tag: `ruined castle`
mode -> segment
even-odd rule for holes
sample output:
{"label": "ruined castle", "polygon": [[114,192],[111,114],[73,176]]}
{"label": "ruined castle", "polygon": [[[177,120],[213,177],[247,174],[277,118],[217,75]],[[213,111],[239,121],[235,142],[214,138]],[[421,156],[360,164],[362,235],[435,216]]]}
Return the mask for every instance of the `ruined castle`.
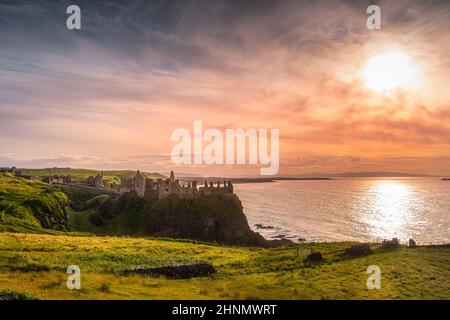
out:
{"label": "ruined castle", "polygon": [[169,179],[160,179],[154,180],[147,177],[139,171],[137,171],[134,177],[130,178],[121,177],[120,189],[119,190],[121,194],[126,192],[135,191],[138,195],[142,197],[146,194],[152,193],[156,193],[160,199],[168,196],[174,194],[181,198],[192,198],[198,195],[225,194],[233,194],[233,186],[231,182],[224,181],[222,186],[219,180],[215,187],[212,182],[208,183],[206,180],[203,187],[197,187],[197,181],[188,182],[187,184],[181,184],[179,180],[175,178],[174,172],[172,171]]}
{"label": "ruined castle", "polygon": [[101,173],[96,175],[97,176],[89,176],[86,180],[86,184],[92,186],[99,188],[104,188],[103,177],[103,170]]}

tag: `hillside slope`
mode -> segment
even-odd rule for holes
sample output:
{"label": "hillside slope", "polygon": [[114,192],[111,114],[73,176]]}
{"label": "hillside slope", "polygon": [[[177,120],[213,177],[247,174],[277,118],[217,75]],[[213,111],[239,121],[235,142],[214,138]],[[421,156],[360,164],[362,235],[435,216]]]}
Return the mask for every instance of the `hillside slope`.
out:
{"label": "hillside slope", "polygon": [[241,245],[264,246],[269,244],[264,238],[250,229],[239,198],[235,195],[213,195],[197,197],[193,199],[181,199],[175,196],[170,196],[161,200],[151,195],[144,198],[138,197],[133,191],[114,198],[106,196],[101,197],[97,196],[86,202],[86,204],[92,203],[91,207],[86,205],[84,210],[80,212],[73,211],[71,217],[72,231],[90,232],[99,235],[157,236],[162,237],[192,239],[234,245]]}
{"label": "hillside slope", "polygon": [[34,180],[28,180],[7,174],[0,174],[0,231],[29,232],[49,233],[51,230],[87,232],[100,235],[153,236],[190,239],[236,245],[264,246],[269,244],[265,239],[250,229],[239,198],[234,195],[214,195],[198,197],[191,199],[181,199],[173,195],[161,200],[154,194],[149,194],[142,198],[133,191],[122,195],[106,189],[74,185],[52,185]]}
{"label": "hillside slope", "polygon": [[6,174],[0,174],[0,231],[45,232],[43,229],[49,229],[63,231],[67,231],[70,229],[69,220],[69,201],[67,195],[62,192],[56,187],[37,181],[32,181],[19,178]]}

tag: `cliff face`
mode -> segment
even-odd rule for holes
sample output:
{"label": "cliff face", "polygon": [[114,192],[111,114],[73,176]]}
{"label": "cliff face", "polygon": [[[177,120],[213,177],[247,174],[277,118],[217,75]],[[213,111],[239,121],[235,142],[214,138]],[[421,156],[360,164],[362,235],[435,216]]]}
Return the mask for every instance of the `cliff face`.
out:
{"label": "cliff face", "polygon": [[150,209],[147,227],[148,233],[152,235],[176,238],[185,238],[236,245],[250,245],[261,246],[266,245],[266,241],[258,234],[249,229],[247,220],[243,212],[242,204],[236,195],[226,195],[219,194],[215,195],[204,196],[193,199],[181,199],[175,196],[171,196],[167,198],[156,201]]}
{"label": "cliff face", "polygon": [[94,224],[96,228],[86,229],[86,223],[73,223],[78,231],[87,231],[99,234],[145,236],[151,236],[189,239],[234,245],[253,246],[267,246],[267,241],[249,228],[240,200],[236,195],[226,195],[220,194],[196,197],[192,199],[182,199],[174,195],[161,199],[154,197],[141,198],[134,192],[128,192],[115,199],[109,199],[101,203],[94,213],[85,217],[89,224]]}
{"label": "cliff face", "polygon": [[[126,193],[118,197],[114,195],[92,193],[80,188],[64,188],[65,194],[57,187],[36,181],[30,181],[6,175],[0,175],[0,230],[17,231],[52,229],[62,231],[70,231],[69,212],[74,226],[72,230],[92,232],[101,235],[157,236],[164,237],[189,239],[233,245],[250,246],[267,246],[268,242],[250,229],[239,198],[232,194],[216,194],[205,196],[199,196],[192,199],[182,199],[174,195],[161,199],[154,195],[149,195],[143,198],[138,196],[135,192]],[[70,214],[69,206],[70,202],[73,210]]]}
{"label": "cliff face", "polygon": [[27,207],[39,221],[42,227],[62,231],[69,231],[70,227],[69,222],[69,202],[66,195],[61,192],[49,191],[49,193],[38,199],[28,199],[23,202],[23,206]]}

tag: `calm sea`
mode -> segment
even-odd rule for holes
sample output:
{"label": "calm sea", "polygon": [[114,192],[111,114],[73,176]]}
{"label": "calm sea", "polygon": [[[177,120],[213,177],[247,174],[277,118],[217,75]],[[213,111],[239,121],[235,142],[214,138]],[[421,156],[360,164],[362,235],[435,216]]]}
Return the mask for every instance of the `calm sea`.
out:
{"label": "calm sea", "polygon": [[[319,181],[283,181],[268,183],[235,184],[235,191],[242,201],[245,213],[252,229],[260,233],[267,239],[284,236],[297,242],[299,238],[309,241],[330,241],[347,240],[370,241],[396,237],[405,242],[410,238],[421,244],[450,242],[450,181],[442,181],[437,178],[359,178],[355,179],[323,180]],[[271,229],[258,229],[255,224],[274,227]]]}

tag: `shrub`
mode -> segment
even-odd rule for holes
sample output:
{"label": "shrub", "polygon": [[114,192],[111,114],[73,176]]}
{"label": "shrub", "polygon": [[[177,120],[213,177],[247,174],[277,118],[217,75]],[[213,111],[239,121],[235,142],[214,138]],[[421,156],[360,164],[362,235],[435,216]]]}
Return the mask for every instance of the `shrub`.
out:
{"label": "shrub", "polygon": [[399,241],[397,238],[392,238],[392,240],[383,240],[382,243],[382,249],[394,249],[399,247],[400,246]]}
{"label": "shrub", "polygon": [[13,291],[9,289],[5,289],[5,290],[0,291],[0,300],[38,300],[37,298],[30,294],[25,292],[19,292]]}
{"label": "shrub", "polygon": [[158,276],[162,275],[167,277],[171,279],[186,279],[194,277],[204,277],[209,276],[217,272],[211,263],[202,261],[192,263],[188,264],[171,265],[156,267],[147,268],[145,267],[134,267],[126,271],[125,270],[125,274],[132,274],[149,275]]}
{"label": "shrub", "polygon": [[113,213],[114,203],[112,199],[107,199],[101,204],[98,211],[100,216],[105,219],[109,219],[113,218],[114,214]]}
{"label": "shrub", "polygon": [[353,257],[363,256],[371,254],[373,252],[370,247],[369,244],[356,244],[358,245],[354,245],[349,248],[346,249],[344,253],[346,256]]}
{"label": "shrub", "polygon": [[111,291],[110,284],[106,282],[105,282],[101,283],[101,284],[99,288],[99,291],[106,293],[112,292]]}
{"label": "shrub", "polygon": [[104,223],[102,216],[101,216],[98,214],[92,214],[89,218],[90,222],[94,225],[98,227],[102,226]]}
{"label": "shrub", "polygon": [[307,263],[319,263],[324,261],[325,260],[320,252],[313,252],[306,258],[305,258],[304,262]]}
{"label": "shrub", "polygon": [[111,198],[110,197],[110,196],[106,194],[102,194],[89,199],[85,204],[84,209],[88,209],[93,207],[100,206],[101,204]]}

